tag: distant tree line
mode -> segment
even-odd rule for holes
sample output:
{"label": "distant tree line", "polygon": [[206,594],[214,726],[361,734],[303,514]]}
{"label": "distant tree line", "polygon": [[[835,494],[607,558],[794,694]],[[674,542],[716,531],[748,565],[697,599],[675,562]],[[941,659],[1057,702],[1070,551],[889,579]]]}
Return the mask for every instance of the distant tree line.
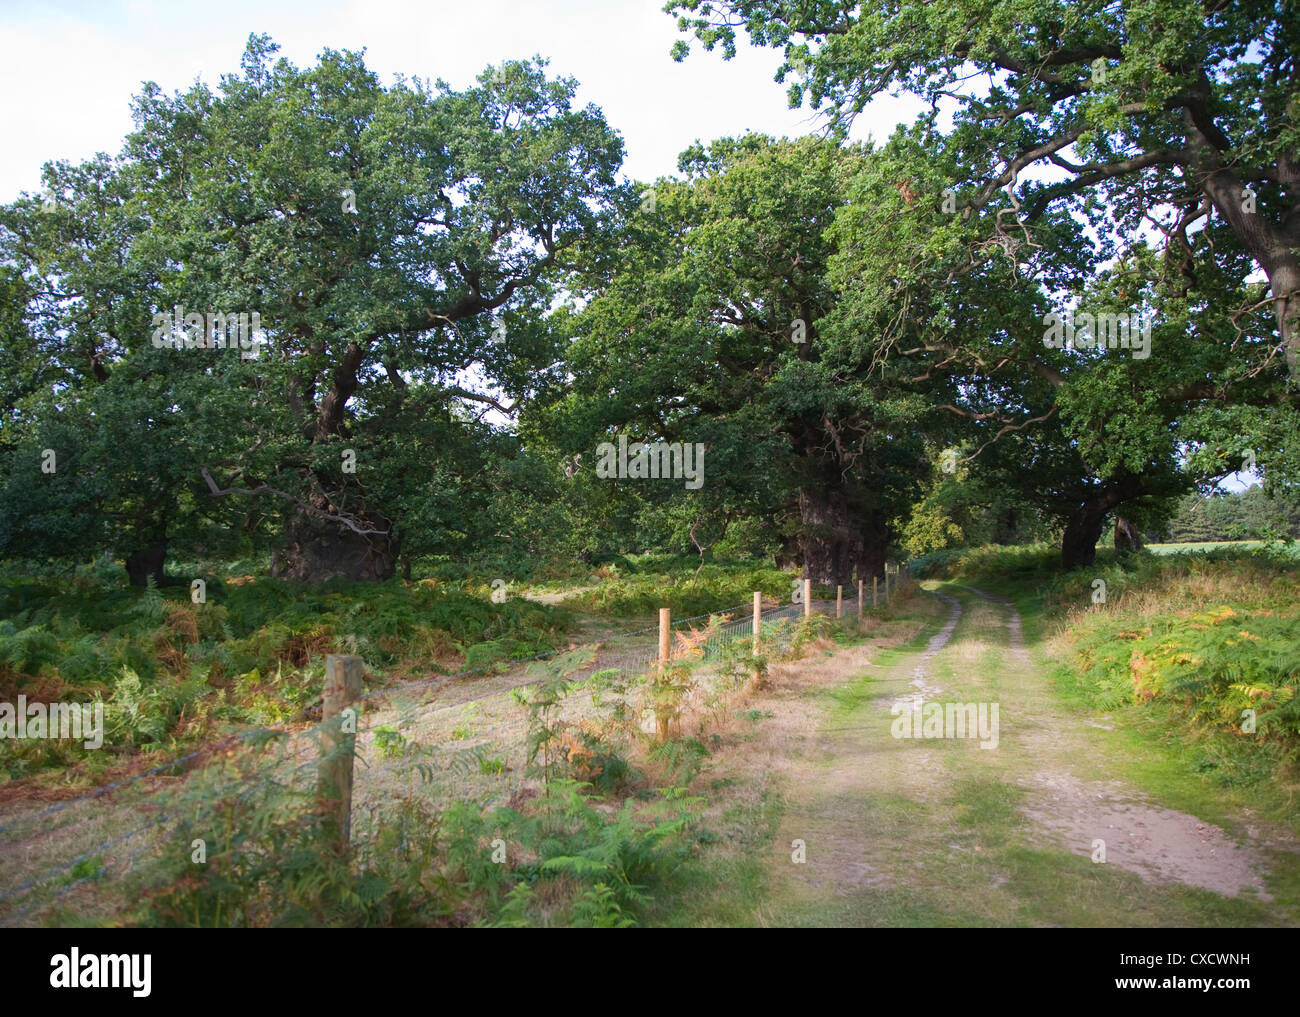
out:
{"label": "distant tree line", "polygon": [[1300,494],[1284,490],[1269,498],[1261,486],[1253,486],[1242,492],[1219,492],[1210,496],[1188,495],[1180,501],[1177,512],[1161,538],[1170,542],[1195,542],[1218,541],[1286,535],[1300,539]]}

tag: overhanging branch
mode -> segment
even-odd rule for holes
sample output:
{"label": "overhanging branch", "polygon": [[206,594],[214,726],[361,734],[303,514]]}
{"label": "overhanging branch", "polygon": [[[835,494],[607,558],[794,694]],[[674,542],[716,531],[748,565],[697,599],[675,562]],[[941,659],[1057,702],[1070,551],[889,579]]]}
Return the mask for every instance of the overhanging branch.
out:
{"label": "overhanging branch", "polygon": [[201,474],[206,482],[212,495],[218,497],[236,493],[250,495],[271,494],[295,503],[301,508],[319,517],[339,523],[361,536],[372,535],[388,535],[388,530],[361,529],[350,518],[328,513],[293,495],[273,488],[264,483],[255,488],[234,488],[220,489],[206,467],[201,467]]}

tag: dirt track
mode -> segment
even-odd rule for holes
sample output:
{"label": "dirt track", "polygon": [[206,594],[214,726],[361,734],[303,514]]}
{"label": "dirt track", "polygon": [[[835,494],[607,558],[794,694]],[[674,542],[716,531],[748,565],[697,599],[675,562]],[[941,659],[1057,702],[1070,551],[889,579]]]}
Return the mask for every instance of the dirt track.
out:
{"label": "dirt track", "polygon": [[[767,848],[767,893],[752,920],[769,925],[1296,925],[1295,901],[1272,886],[1296,860],[1297,843],[1280,830],[1258,834],[1256,818],[1243,814],[1230,830],[1166,805],[1127,780],[1132,748],[1104,723],[1063,707],[1023,639],[1021,620],[1009,601],[951,585],[929,600],[930,618],[906,648],[882,652],[877,646],[855,647],[812,662],[773,697],[772,720],[751,752],[776,764],[771,784],[784,798],[780,823]],[[998,704],[997,746],[982,749],[979,737],[895,737],[890,731],[918,696],[925,703]]]}

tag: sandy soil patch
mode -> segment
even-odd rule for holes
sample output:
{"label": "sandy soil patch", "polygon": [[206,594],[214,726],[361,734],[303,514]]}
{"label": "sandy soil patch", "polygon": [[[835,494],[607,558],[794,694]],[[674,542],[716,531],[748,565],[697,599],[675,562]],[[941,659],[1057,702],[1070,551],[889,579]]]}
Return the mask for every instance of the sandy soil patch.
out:
{"label": "sandy soil patch", "polygon": [[1187,814],[1153,805],[1147,797],[1116,782],[1084,782],[1065,772],[1043,771],[1019,782],[1035,789],[1022,810],[1052,840],[1071,852],[1093,857],[1095,840],[1104,841],[1105,863],[1115,865],[1154,883],[1179,882],[1230,897],[1253,891],[1264,901],[1271,901],[1260,872],[1261,860],[1254,850],[1233,840],[1219,827]]}

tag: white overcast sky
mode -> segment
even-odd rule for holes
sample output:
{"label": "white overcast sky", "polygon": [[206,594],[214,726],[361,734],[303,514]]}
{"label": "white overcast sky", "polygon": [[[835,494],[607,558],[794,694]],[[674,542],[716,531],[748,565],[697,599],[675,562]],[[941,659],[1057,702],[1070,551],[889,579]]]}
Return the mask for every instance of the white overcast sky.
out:
{"label": "white overcast sky", "polygon": [[[222,73],[235,73],[249,33],[268,33],[297,67],[312,66],[323,48],[366,50],[366,64],[388,85],[400,73],[467,87],[487,65],[540,54],[550,60],[548,74],[570,76],[581,82],[580,101],[596,103],[626,142],[625,175],[645,181],[676,173],[676,156],[688,145],[750,130],[790,137],[813,132],[821,123],[809,109],[788,110],[784,87],[772,80],[782,57],[777,50],[753,50],[740,38],[737,57],[728,63],[696,44],[686,62],[675,64],[668,54],[678,35],[674,17],[662,12],[663,0],[265,0],[207,2],[127,0],[0,0],[0,93],[8,97],[0,109],[0,202],[40,190],[40,167],[48,160],[82,161],[101,151],[116,155],[132,126],[128,102],[146,79],[157,82],[167,93],[186,89],[198,78],[215,88]],[[861,117],[854,135],[883,141],[900,121],[912,121],[922,108],[918,102],[884,97]]]}

